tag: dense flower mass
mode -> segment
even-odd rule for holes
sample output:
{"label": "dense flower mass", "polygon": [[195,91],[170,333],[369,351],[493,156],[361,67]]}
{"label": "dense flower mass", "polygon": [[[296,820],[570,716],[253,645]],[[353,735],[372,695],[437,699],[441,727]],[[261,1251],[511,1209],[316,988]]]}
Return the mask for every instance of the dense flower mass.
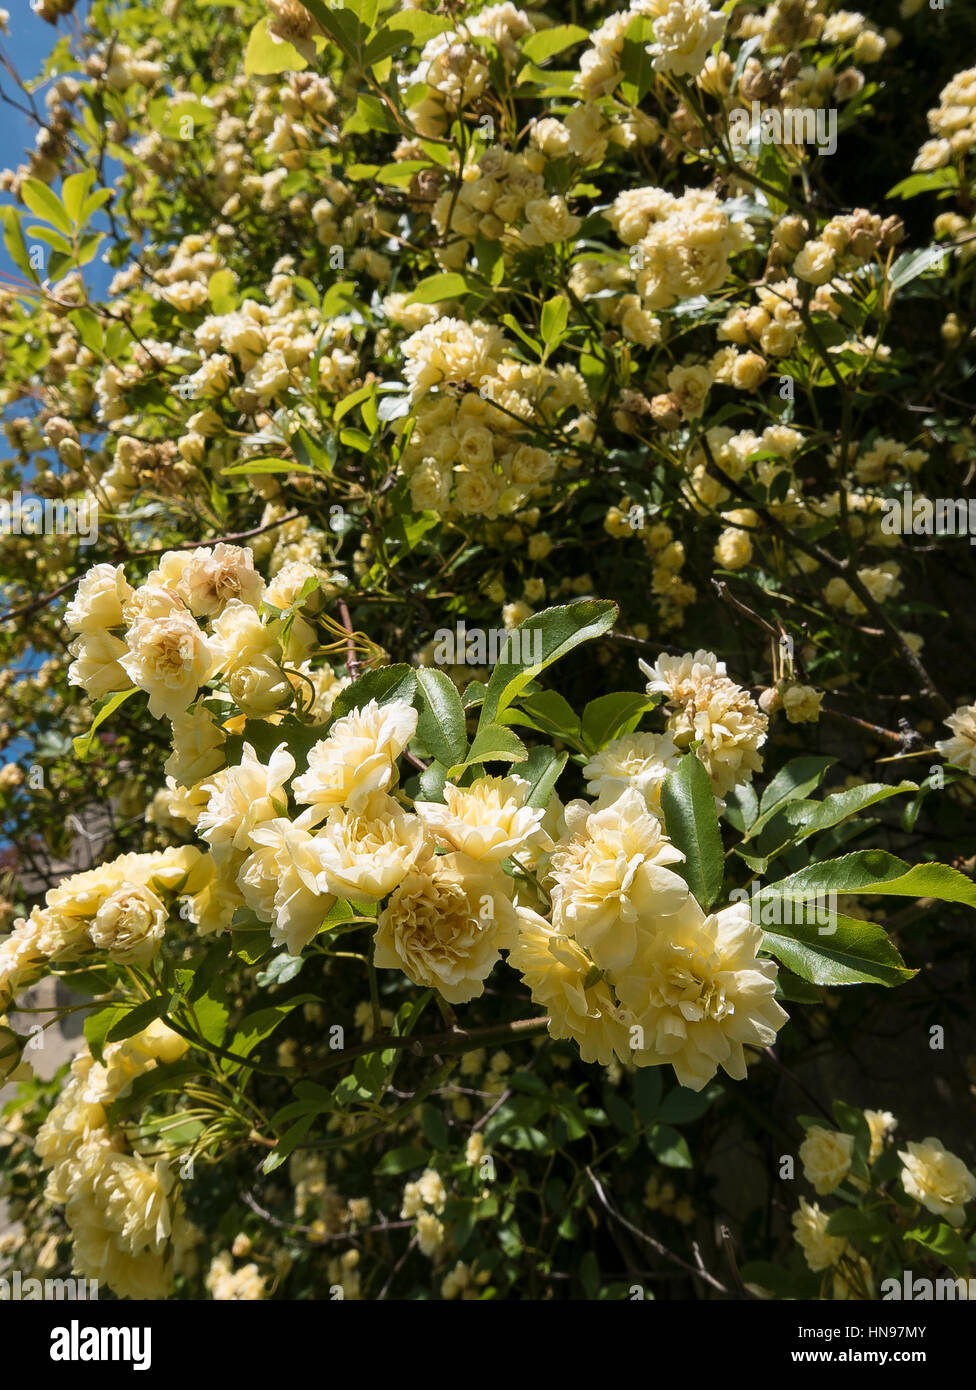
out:
{"label": "dense flower mass", "polygon": [[[119,1298],[552,1300],[706,1297],[888,1298],[892,1278],[962,1279],[972,1266],[973,1151],[959,1118],[976,1083],[963,1017],[976,895],[970,826],[976,768],[976,648],[964,630],[976,523],[969,379],[976,322],[976,79],[973,18],[963,4],[842,7],[839,0],[500,0],[241,0],[42,0],[0,19],[0,93],[13,123],[3,196],[0,512],[0,1285],[12,1267],[97,1279]],[[41,72],[20,75],[20,55],[40,32],[53,42]],[[851,1106],[871,1065],[878,1110]]]}

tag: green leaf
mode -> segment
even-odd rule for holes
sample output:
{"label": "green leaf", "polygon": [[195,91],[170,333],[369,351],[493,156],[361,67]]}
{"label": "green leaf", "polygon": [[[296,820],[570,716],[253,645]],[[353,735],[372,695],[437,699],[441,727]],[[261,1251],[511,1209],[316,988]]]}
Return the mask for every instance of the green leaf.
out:
{"label": "green leaf", "polygon": [[415,1146],[403,1146],[387,1151],[375,1166],[373,1172],[375,1176],[396,1176],[414,1169],[427,1166],[427,1152]]}
{"label": "green leaf", "polygon": [[909,199],[926,192],[959,187],[959,173],[957,168],[952,165],[939,169],[913,174],[896,184],[885,196],[889,198]]}
{"label": "green leaf", "polygon": [[919,790],[916,783],[905,781],[897,785],[883,784],[865,784],[831,795],[821,801],[796,800],[786,805],[781,812],[784,822],[792,830],[791,841],[797,843],[818,832],[838,824],[857,814],[871,805],[896,795]]}
{"label": "green leaf", "polygon": [[109,1031],[114,1024],[122,1020],[131,1011],[129,1005],[117,1001],[113,1001],[98,1006],[85,1016],[83,1028],[84,1034],[90,1050],[97,1061],[102,1062],[102,1050]]}
{"label": "green leaf", "polygon": [[334,8],[324,0],[308,0],[306,7],[312,14],[322,28],[347,55],[362,66],[369,35],[368,29],[351,9],[343,8]]}
{"label": "green leaf", "polygon": [[[556,691],[542,690],[521,697],[517,706],[512,706],[504,715],[505,724],[524,723],[530,727],[568,741],[579,747],[580,743],[579,719],[566,699]],[[522,717],[523,710],[528,718]]]}
{"label": "green leaf", "polygon": [[724,815],[729,824],[741,833],[745,834],[755,822],[759,812],[759,802],[757,794],[751,783],[742,783],[726,794]]}
{"label": "green leaf", "polygon": [[464,761],[451,767],[448,773],[448,780],[453,780],[467,767],[486,762],[497,761],[512,763],[521,763],[527,760],[528,754],[524,744],[510,728],[496,724],[479,724],[474,741]]}
{"label": "green leaf", "polygon": [[429,1103],[425,1103],[420,1109],[420,1122],[424,1137],[434,1150],[447,1150],[450,1144],[450,1133],[446,1122],[439,1109]]}
{"label": "green leaf", "polygon": [[339,423],[349,411],[372,394],[375,388],[374,383],[370,382],[344,398],[336,407],[333,417],[335,423]]}
{"label": "green leaf", "polygon": [[588,749],[596,753],[616,739],[634,731],[643,714],[654,707],[655,701],[642,694],[634,692],[618,692],[596,697],[585,706],[582,717],[582,735]]}
{"label": "green leaf", "polygon": [[341,692],[333,704],[332,715],[334,720],[362,707],[374,699],[381,706],[400,699],[409,704],[413,703],[417,688],[417,674],[405,662],[366,672]]}
{"label": "green leaf", "polygon": [[673,1088],[664,1098],[658,1110],[657,1119],[662,1122],[674,1126],[692,1123],[704,1115],[713,1102],[723,1093],[720,1085],[709,1085],[700,1091],[694,1091],[680,1085]]}
{"label": "green leaf", "polygon": [[48,227],[33,225],[27,227],[27,236],[35,241],[40,240],[52,247],[54,251],[69,258],[73,255],[73,249],[70,241],[60,233]]}
{"label": "green leaf", "polygon": [[173,96],[163,95],[153,100],[149,107],[149,124],[165,139],[184,141],[192,139],[198,129],[205,129],[215,120],[216,113],[213,107],[185,93]]}
{"label": "green leaf", "polygon": [[818,756],[804,756],[791,760],[774,777],[763,792],[760,804],[760,817],[751,828],[755,834],[775,811],[791,800],[804,797],[819,784],[823,776],[836,760],[830,757]]}
{"label": "green leaf", "polygon": [[[320,1002],[315,995],[305,993],[291,998],[286,1001],[260,1009],[246,1016],[237,1027],[226,1049],[238,1056],[247,1057],[256,1046],[270,1036],[295,1008],[305,1004]],[[223,1063],[226,1070],[236,1065],[226,1058]]]}
{"label": "green leaf", "polygon": [[467,739],[464,708],[455,685],[445,673],[432,667],[421,667],[416,670],[418,692],[421,697],[421,710],[418,725],[418,736],[438,761],[446,767],[463,763],[467,753]]}
{"label": "green leaf", "polygon": [[530,789],[526,796],[526,805],[536,808],[544,808],[548,806],[557,781],[568,760],[568,753],[557,753],[552,749],[541,745],[530,749],[528,758],[519,768],[519,775],[529,782]]}
{"label": "green leaf", "polygon": [[274,1171],[284,1163],[306,1136],[315,1119],[314,1113],[302,1117],[282,1136],[273,1152],[265,1159],[261,1169],[262,1173],[268,1174]]}
{"label": "green leaf", "polygon": [[40,277],[37,269],[31,264],[30,257],[23,235],[19,215],[13,206],[5,206],[0,211],[3,221],[3,241],[13,263],[34,283],[39,283]]}
{"label": "green leaf", "polygon": [[540,64],[557,54],[574,45],[586,41],[589,36],[587,29],[571,24],[565,24],[541,30],[528,36],[521,45],[521,55],[534,64]]}
{"label": "green leaf", "polygon": [[564,333],[568,321],[569,303],[565,296],[557,295],[546,302],[543,307],[541,317],[541,335],[547,349],[551,350],[558,342]]}
{"label": "green leaf", "polygon": [[371,38],[366,48],[365,65],[372,66],[402,49],[410,47],[423,47],[432,37],[451,28],[451,22],[443,17],[415,10],[394,13]]}
{"label": "green leaf", "polygon": [[443,801],[444,786],[447,779],[447,766],[435,760],[424,771],[419,774],[418,781],[420,795],[418,799],[439,803]]}
{"label": "green leaf", "polygon": [[262,456],[229,466],[221,470],[222,476],[238,476],[287,473],[298,474],[313,474],[319,472],[315,468],[282,458],[270,456]]}
{"label": "green leaf", "polygon": [[99,708],[90,728],[86,734],[73,738],[73,745],[76,756],[84,762],[90,754],[94,736],[98,729],[130,696],[136,693],[137,686],[111,694]]}
{"label": "green leaf", "polygon": [[976,884],[959,871],[939,863],[924,863],[913,866],[881,850],[867,850],[812,865],[764,889],[796,898],[815,897],[818,893],[894,895],[914,898],[931,897],[943,901],[976,907]]}
{"label": "green leaf", "polygon": [[420,304],[433,304],[444,300],[462,297],[472,289],[463,275],[452,272],[433,274],[420,281],[411,295],[409,302]]}
{"label": "green leaf", "polygon": [[656,1118],[662,1092],[663,1081],[661,1067],[638,1067],[634,1073],[633,1080],[633,1101],[636,1112],[645,1125],[652,1123]]}
{"label": "green leaf", "polygon": [[661,802],[665,825],[672,841],[685,856],[685,863],[672,866],[688,884],[701,907],[707,912],[721,892],[724,875],[724,853],[710,780],[704,766],[693,753],[682,758],[677,768],[668,773],[662,786]]}
{"label": "green leaf", "polygon": [[235,293],[237,278],[234,272],[228,267],[213,273],[208,280],[208,295],[215,314],[227,314],[236,308],[237,298]]}
{"label": "green leaf", "polygon": [[95,177],[95,169],[89,168],[82,172],[73,174],[64,180],[62,187],[62,199],[64,207],[73,225],[80,225],[85,219],[83,212],[88,194]]}
{"label": "green leaf", "polygon": [[655,75],[652,59],[646,48],[654,39],[653,21],[645,16],[638,15],[626,30],[621,54],[620,65],[624,74],[626,91],[621,94],[636,105],[641,102],[654,83]]}
{"label": "green leaf", "polygon": [[21,196],[28,209],[51,224],[70,238],[73,232],[73,224],[59,198],[50,188],[39,180],[32,178],[23,179],[21,187]]}
{"label": "green leaf", "polygon": [[357,100],[355,112],[343,125],[343,133],[347,135],[379,131],[389,133],[396,133],[398,128],[395,120],[386,105],[374,96],[360,95]]}
{"label": "green leaf", "polygon": [[[279,985],[287,983],[301,972],[306,959],[301,955],[295,956],[290,955],[287,950],[282,950],[275,955],[264,970],[256,974],[255,981],[259,988],[266,988],[272,985]],[[319,932],[336,924],[324,919],[319,928]],[[336,903],[333,907],[340,905]]]}
{"label": "green leaf", "polygon": [[834,913],[830,923],[835,931],[823,933],[815,923],[790,924],[785,930],[779,925],[775,931],[763,930],[763,948],[783,962],[795,974],[815,985],[840,986],[865,983],[879,984],[889,987],[903,983],[918,973],[906,966],[901,956],[880,925]]}
{"label": "green leaf", "polygon": [[195,1029],[207,1041],[218,1046],[223,1044],[229,1012],[229,1008],[226,998],[220,998],[218,994],[207,994],[195,1001],[192,1006]]}
{"label": "green leaf", "polygon": [[959,1231],[945,1223],[929,1218],[905,1233],[905,1239],[921,1246],[935,1255],[959,1277],[967,1278],[970,1272],[968,1254],[964,1240]]}
{"label": "green leaf", "polygon": [[[513,702],[522,690],[547,667],[584,642],[601,636],[613,626],[618,612],[617,604],[609,601],[581,600],[569,605],[549,608],[529,618],[512,632],[489,681],[480,718],[485,725],[495,722]],[[527,664],[507,658],[508,653],[536,653],[536,647],[529,635],[537,632],[541,634],[541,660]]]}
{"label": "green leaf", "polygon": [[168,997],[157,997],[145,1001],[116,1018],[104,1035],[104,1041],[108,1043],[122,1041],[140,1032],[166,1013],[169,1001]]}
{"label": "green leaf", "polygon": [[244,59],[244,71],[247,76],[271,75],[289,71],[303,71],[308,67],[308,63],[301,53],[289,43],[273,38],[268,30],[269,16],[258,21],[250,33]]}
{"label": "green leaf", "polygon": [[833,1237],[845,1237],[860,1240],[872,1240],[883,1239],[892,1229],[891,1223],[879,1208],[863,1211],[856,1207],[845,1206],[831,1213],[826,1224],[826,1234]]}
{"label": "green leaf", "polygon": [[888,281],[890,293],[895,293],[929,270],[937,267],[944,274],[948,264],[949,256],[946,246],[932,245],[917,251],[898,257],[891,268]]}
{"label": "green leaf", "polygon": [[647,1135],[647,1144],[654,1157],[663,1165],[676,1168],[689,1169],[693,1167],[691,1155],[686,1141],[679,1131],[668,1125],[656,1125]]}

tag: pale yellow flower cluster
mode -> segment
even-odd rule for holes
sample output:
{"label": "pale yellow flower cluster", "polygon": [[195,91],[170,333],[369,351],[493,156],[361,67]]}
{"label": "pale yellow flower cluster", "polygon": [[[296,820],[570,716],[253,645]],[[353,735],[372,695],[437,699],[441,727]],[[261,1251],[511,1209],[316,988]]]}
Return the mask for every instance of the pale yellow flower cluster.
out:
{"label": "pale yellow flower cluster", "polygon": [[792,1216],[795,1240],[802,1250],[809,1268],[814,1272],[821,1272],[834,1266],[843,1258],[848,1249],[848,1240],[843,1237],[833,1237],[827,1234],[826,1229],[829,1214],[823,1211],[817,1203],[809,1203],[801,1196],[799,1208]]}
{"label": "pale yellow flower cluster", "polygon": [[[589,402],[584,382],[575,369],[565,366],[555,370],[521,363],[507,355],[505,340],[497,329],[443,317],[413,333],[403,344],[404,374],[420,398],[415,410],[412,432],[399,460],[400,471],[409,479],[412,504],[417,510],[491,518],[512,515],[547,495],[558,466],[556,455],[524,440],[526,430],[537,418],[554,424],[567,409],[586,410]],[[481,389],[458,396],[440,388],[465,383]]]}
{"label": "pale yellow flower cluster", "polygon": [[854,1136],[838,1131],[832,1131],[819,1126],[811,1126],[798,1151],[806,1178],[813,1186],[818,1195],[825,1195],[834,1191],[845,1179],[850,1171],[854,1148]]}
{"label": "pale yellow flower cluster", "polygon": [[655,71],[676,76],[698,77],[713,46],[722,37],[728,17],[724,14],[710,9],[709,0],[664,0],[654,6],[654,41],[646,50],[652,55]]}
{"label": "pale yellow flower cluster", "polygon": [[976,67],[971,67],[956,74],[940,93],[939,105],[928,112],[928,123],[933,138],[922,145],[913,165],[914,171],[928,171],[944,167],[966,155],[976,144]]}
{"label": "pale yellow flower cluster", "polygon": [[955,1228],[962,1227],[966,1219],[965,1207],[976,1198],[976,1178],[962,1160],[947,1150],[937,1138],[930,1137],[919,1143],[908,1143],[906,1149],[898,1154],[902,1162],[901,1177],[906,1193],[922,1204],[926,1209]]}
{"label": "pale yellow flower cluster", "polygon": [[621,65],[625,37],[635,18],[641,15],[653,20],[654,41],[647,48],[655,70],[663,75],[701,77],[711,49],[724,33],[727,16],[711,9],[708,0],[631,0],[629,8],[613,14],[590,34],[590,45],[581,56],[576,88],[590,100],[606,96],[614,91],[624,76]]}
{"label": "pale yellow flower cluster", "polygon": [[[868,566],[857,571],[858,576],[873,599],[879,604],[898,595],[903,587],[900,578],[900,565],[891,559],[876,566]],[[846,581],[837,575],[829,581],[824,590],[824,599],[833,607],[840,608],[852,616],[861,616],[868,610]]]}
{"label": "pale yellow flower cluster", "polygon": [[690,189],[678,197],[658,188],[638,188],[618,195],[606,216],[624,244],[632,248],[630,258],[638,291],[647,310],[670,308],[680,300],[712,293],[721,288],[729,273],[731,257],[750,243],[748,224],[728,214],[717,194],[710,190]]}
{"label": "pale yellow flower cluster", "polygon": [[72,875],[47,892],[44,907],[34,907],[29,917],[15,920],[12,933],[0,940],[0,1001],[11,999],[47,970],[49,963],[73,961],[97,949],[120,964],[144,964],[158,952],[171,914],[180,910],[203,931],[215,929],[215,866],[212,858],[193,846],[181,846],[145,854],[126,854],[98,868]]}
{"label": "pale yellow flower cluster", "polygon": [[252,1262],[235,1269],[232,1252],[222,1251],[212,1259],[205,1281],[206,1288],[214,1301],[259,1301],[265,1299],[267,1292],[265,1281],[256,1264]]}
{"label": "pale yellow flower cluster", "polygon": [[814,286],[823,286],[841,273],[853,271],[876,256],[883,243],[884,230],[882,218],[860,208],[853,213],[833,217],[815,237],[804,244],[793,260],[793,273],[796,278]]}
{"label": "pale yellow flower cluster", "polygon": [[448,1301],[459,1298],[466,1302],[480,1298],[480,1291],[490,1280],[490,1272],[486,1270],[478,1271],[459,1259],[455,1266],[443,1279],[441,1287],[441,1297]]}
{"label": "pale yellow flower cluster", "polygon": [[[583,255],[574,261],[569,282],[570,288],[579,299],[588,301],[588,307],[605,323],[617,327],[627,340],[643,347],[651,347],[663,341],[663,322],[645,308],[639,295],[625,292],[632,283],[632,273],[628,265]],[[608,295],[607,291],[617,292]]]}
{"label": "pale yellow flower cluster", "polygon": [[935,747],[946,761],[965,770],[971,775],[976,775],[976,705],[961,705],[944,722],[951,731],[951,737],[941,740],[936,740]]}
{"label": "pale yellow flower cluster", "polygon": [[[75,637],[68,679],[94,699],[135,686],[148,693],[150,714],[174,722],[181,720],[211,678],[221,675],[244,714],[263,715],[291,699],[291,686],[280,667],[284,659],[301,660],[313,631],[306,624],[293,626],[285,651],[279,639],[282,625],[263,621],[258,610],[264,594],[264,582],[254,569],[252,552],[230,544],[166,552],[145,584],[135,590],[128,584],[121,566],[97,565],[85,576],[64,617]],[[209,621],[209,635],[200,629],[199,617]]]}
{"label": "pale yellow flower cluster", "polygon": [[190,1236],[173,1175],[162,1158],[155,1162],[127,1149],[119,1133],[108,1128],[107,1108],[139,1075],[161,1063],[175,1062],[187,1051],[187,1043],[158,1020],[147,1029],[122,1042],[105,1046],[103,1063],[97,1063],[86,1049],[76,1057],[56,1103],[37,1136],[36,1150],[49,1172],[46,1194],[49,1201],[63,1205],[72,1237],[74,1270],[83,1276],[101,1281],[121,1297],[165,1298],[172,1284],[174,1260]]}
{"label": "pale yellow flower cluster", "polygon": [[434,36],[423,47],[417,68],[405,78],[405,90],[425,83],[428,90],[418,102],[406,111],[412,125],[423,136],[439,136],[455,112],[481,97],[489,82],[489,69],[485,52],[470,41],[476,38],[488,38],[495,44],[506,68],[514,69],[519,57],[518,40],[534,31],[535,21],[507,0],[465,18],[456,28]]}
{"label": "pale yellow flower cluster", "polygon": [[205,785],[210,798],[198,821],[198,830],[210,845],[227,879],[256,914],[271,925],[273,938],[297,955],[312,938],[338,896],[373,902],[388,894],[428,849],[418,819],[404,813],[390,795],[396,780],[396,760],[415,732],[417,712],[399,700],[382,707],[372,702],[335,721],[326,737],[309,750],[306,771],[294,779],[292,790],[297,803],[308,808],[292,820],[286,813],[286,785],[297,768],[293,757],[282,743],[263,764],[249,744],[244,746],[241,764],[220,771]]}
{"label": "pale yellow flower cluster", "polygon": [[[535,1001],[548,1011],[552,1036],[575,1040],[585,1061],[608,1065],[615,1059],[637,1065],[672,1065],[681,1084],[700,1090],[720,1066],[734,1078],[745,1076],[745,1046],[768,1045],[787,1016],[774,999],[776,965],[758,957],[762,936],[742,903],[706,915],[673,867],[683,858],[669,839],[660,816],[660,785],[681,756],[674,728],[665,735],[625,735],[594,756],[583,771],[598,802],[573,801],[563,809],[558,840],[541,861],[542,883],[551,901],[551,921],[529,907],[519,907],[519,936],[508,960],[523,976]],[[698,653],[682,660],[660,657],[650,688],[667,690],[680,709],[686,709],[704,684],[734,686],[711,653]],[[729,760],[729,752],[716,741],[711,751]],[[740,746],[733,761],[741,769],[746,751]]]}
{"label": "pale yellow flower cluster", "polygon": [[434,988],[450,1003],[465,1002],[483,993],[484,981],[498,960],[500,951],[514,945],[517,923],[512,880],[501,869],[502,862],[512,856],[531,852],[550,843],[540,828],[543,812],[526,806],[528,783],[513,775],[507,778],[482,777],[464,789],[445,784],[445,804],[417,802],[415,808],[430,838],[429,843],[449,852],[427,858],[407,875],[379,916],[375,942],[375,961],[380,967],[399,968],[415,983]]}
{"label": "pale yellow flower cluster", "polygon": [[[442,236],[451,238],[441,253],[441,261],[450,268],[460,268],[468,259],[473,241],[479,236],[493,242],[508,237],[510,251],[522,247],[547,245],[574,237],[581,226],[581,219],[571,214],[563,197],[547,194],[542,173],[547,162],[541,149],[530,149],[518,155],[494,144],[481,155],[476,165],[467,165],[459,191],[444,190],[432,208],[433,222]],[[556,137],[552,130],[545,133],[550,146]],[[566,127],[566,141],[571,141],[571,126]]]}
{"label": "pale yellow flower cluster", "polygon": [[724,663],[717,661],[713,653],[700,651],[675,658],[662,653],[652,667],[641,660],[640,668],[648,678],[648,694],[663,693],[668,709],[668,730],[680,750],[700,741],[698,755],[708,771],[716,796],[723,796],[739,783],[751,780],[753,773],[762,769],[762,758],[758,751],[766,740],[767,720],[751,697],[726,675]]}
{"label": "pale yellow flower cluster", "polygon": [[666,522],[645,518],[642,508],[633,506],[630,497],[624,496],[616,506],[608,509],[604,524],[605,530],[617,539],[639,537],[653,564],[651,588],[656,602],[661,630],[682,626],[684,609],[696,599],[696,588],[680,577],[686,559],[684,543],[675,539],[673,530]]}
{"label": "pale yellow flower cluster", "polygon": [[659,1174],[653,1173],[648,1176],[645,1186],[643,1202],[648,1209],[672,1217],[683,1225],[688,1225],[694,1220],[695,1214],[691,1199],[686,1195],[678,1196],[674,1183],[668,1179],[662,1179]]}
{"label": "pale yellow flower cluster", "polygon": [[[966,1206],[976,1198],[976,1178],[962,1160],[947,1150],[937,1138],[929,1138],[919,1143],[911,1142],[897,1155],[901,1161],[900,1178],[904,1192],[949,1226],[961,1228],[966,1222]],[[817,1273],[833,1269],[833,1298],[870,1298],[874,1287],[874,1275],[867,1260],[852,1249],[847,1238],[828,1234],[827,1227],[830,1214],[801,1196],[799,1207],[792,1217],[794,1238],[801,1248],[810,1270]],[[851,1176],[855,1147],[855,1135],[811,1125],[799,1150],[805,1176],[819,1195],[830,1194],[849,1179],[852,1187],[867,1193],[869,1185],[863,1177]],[[889,1111],[867,1110],[863,1113],[870,1134],[869,1165],[878,1161],[899,1122]]]}

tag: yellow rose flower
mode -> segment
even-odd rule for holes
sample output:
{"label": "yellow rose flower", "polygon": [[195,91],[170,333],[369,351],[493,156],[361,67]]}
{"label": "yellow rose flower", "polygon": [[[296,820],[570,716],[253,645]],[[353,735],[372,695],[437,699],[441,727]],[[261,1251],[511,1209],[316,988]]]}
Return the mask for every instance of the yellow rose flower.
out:
{"label": "yellow rose flower", "polygon": [[799,1148],[799,1156],[807,1179],[814,1187],[819,1196],[831,1193],[844,1181],[850,1171],[855,1141],[852,1135],[825,1129],[819,1126],[812,1126],[807,1132],[806,1138]]}

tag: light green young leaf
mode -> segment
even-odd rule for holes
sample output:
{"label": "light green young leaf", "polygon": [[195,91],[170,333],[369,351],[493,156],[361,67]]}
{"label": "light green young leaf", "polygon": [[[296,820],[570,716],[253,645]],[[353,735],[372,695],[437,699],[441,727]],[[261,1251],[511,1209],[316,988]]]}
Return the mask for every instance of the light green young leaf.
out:
{"label": "light green young leaf", "polygon": [[587,29],[571,24],[564,24],[536,32],[527,37],[521,44],[521,53],[524,58],[535,64],[540,64],[571,46],[586,41],[589,37]]}
{"label": "light green young leaf", "polygon": [[100,707],[87,733],[73,739],[73,746],[77,757],[83,762],[87,759],[91,751],[94,735],[102,724],[131,696],[136,693],[136,687],[131,687],[125,690],[110,695]]}
{"label": "light green young leaf", "polygon": [[464,761],[450,768],[447,779],[453,781],[465,768],[486,762],[497,761],[512,763],[521,763],[527,761],[528,751],[513,730],[499,724],[487,724],[481,723],[478,729],[473,743]]}
{"label": "light green young leaf", "polygon": [[273,38],[268,29],[269,17],[265,16],[255,25],[250,34],[244,57],[244,71],[247,76],[273,75],[289,71],[303,71],[308,67],[308,63],[301,53],[289,43]]}
{"label": "light green young leaf", "polygon": [[70,238],[73,231],[72,222],[59,198],[47,185],[34,178],[28,178],[23,181],[21,188],[21,196],[28,209],[54,226]]}
{"label": "light green young leaf", "polygon": [[644,694],[633,692],[616,692],[597,697],[584,707],[582,718],[582,734],[587,747],[594,752],[601,750],[614,740],[634,731],[643,714],[654,707],[655,701]]}

